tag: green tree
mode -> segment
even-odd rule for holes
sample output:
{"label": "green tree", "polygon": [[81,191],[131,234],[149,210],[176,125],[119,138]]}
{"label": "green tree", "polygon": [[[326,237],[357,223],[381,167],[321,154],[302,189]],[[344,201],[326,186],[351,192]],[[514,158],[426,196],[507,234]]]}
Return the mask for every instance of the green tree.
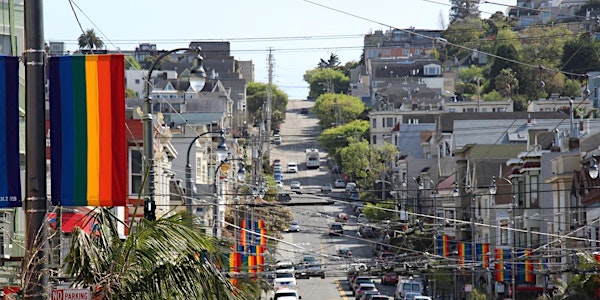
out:
{"label": "green tree", "polygon": [[569,97],[576,97],[581,95],[582,93],[582,86],[580,82],[576,80],[572,79],[568,79],[565,84],[564,91],[563,95]]}
{"label": "green tree", "polygon": [[349,77],[341,71],[328,68],[315,68],[317,69],[307,70],[302,78],[309,84],[309,99],[316,99],[321,95],[327,93],[342,93],[346,94],[348,92],[349,82]]}
{"label": "green tree", "polygon": [[499,91],[494,90],[490,92],[484,95],[483,95],[482,99],[485,101],[500,101],[504,99],[500,93],[497,92]]}
{"label": "green tree", "polygon": [[564,46],[562,58],[563,70],[564,71],[577,74],[584,74],[589,71],[600,69],[600,43],[594,39],[590,39],[587,35],[580,35],[579,37],[572,40],[567,41]]}
{"label": "green tree", "polygon": [[323,94],[316,99],[313,109],[322,129],[326,129],[332,127],[342,125],[357,119],[365,109],[365,105],[358,97],[342,94]]}
{"label": "green tree", "polygon": [[449,16],[451,24],[460,20],[471,18],[479,18],[480,12],[478,6],[478,1],[450,0],[451,5],[450,12]]}
{"label": "green tree", "polygon": [[[248,84],[246,92],[247,94],[247,109],[249,116],[255,120],[255,122],[261,120],[262,106],[267,102],[268,88],[268,84],[257,82],[252,82]],[[275,126],[280,123],[284,122],[285,114],[288,102],[288,97],[286,93],[279,89],[276,85],[271,85],[271,99],[272,125]]]}
{"label": "green tree", "polygon": [[241,299],[245,297],[231,285],[228,279],[223,276],[216,266],[217,259],[221,256],[216,241],[189,227],[191,217],[185,212],[179,213],[153,221],[142,219],[134,226],[130,226],[130,233],[124,239],[120,237],[117,227],[120,222],[108,208],[101,208],[94,217],[94,231],[90,234],[77,227],[73,230],[70,250],[64,262],[64,272],[73,278],[74,285],[92,289],[94,299]]}
{"label": "green tree", "polygon": [[513,96],[514,91],[518,90],[519,82],[514,73],[511,69],[503,69],[500,73],[496,78],[495,82],[496,88],[503,97],[510,98]]}
{"label": "green tree", "polygon": [[95,29],[88,29],[78,37],[78,44],[80,49],[89,49],[91,50],[95,48],[98,49],[98,48],[102,48],[104,45],[103,41],[97,36],[94,30]]}
{"label": "green tree", "polygon": [[339,58],[337,54],[331,53],[329,59],[325,60],[326,59],[320,59],[320,61],[318,64],[318,68],[322,68],[320,69],[326,68],[333,69],[340,65],[340,63]]}
{"label": "green tree", "polygon": [[461,90],[467,95],[471,95],[475,98],[480,97],[483,91],[483,87],[487,85],[488,81],[485,77],[484,72],[484,68],[472,65],[468,68],[460,69],[459,72],[458,77],[462,84]]}
{"label": "green tree", "polygon": [[126,93],[125,97],[128,98],[135,98],[136,96],[135,92],[131,89],[126,89]]}
{"label": "green tree", "polygon": [[443,60],[448,59],[452,60],[457,59],[461,59],[472,53],[472,49],[478,48],[481,44],[481,39],[483,38],[485,31],[484,24],[482,20],[478,18],[468,18],[464,19],[458,20],[450,24],[446,30],[442,33],[442,37],[448,40],[450,44],[460,45],[460,47],[445,46],[441,56]]}
{"label": "green tree", "polygon": [[347,175],[356,180],[357,179],[368,177],[367,170],[370,165],[369,155],[365,155],[371,153],[370,147],[368,141],[351,138],[348,146],[341,149],[340,152],[342,163],[342,167]]}
{"label": "green tree", "polygon": [[319,143],[328,154],[330,158],[334,161],[336,165],[341,165],[341,159],[340,150],[347,146],[348,146],[350,138],[360,138],[368,140],[369,126],[369,122],[364,120],[355,120],[346,124],[326,129],[319,135],[318,139]]}
{"label": "green tree", "polygon": [[126,55],[125,58],[125,69],[128,70],[141,70],[142,68],[138,61],[136,59],[129,55]]}
{"label": "green tree", "polygon": [[[501,74],[502,70],[507,69],[511,69],[513,76],[517,79],[519,83],[524,82],[525,73],[517,48],[514,43],[500,45],[496,53],[497,56],[494,60],[490,68],[489,76],[490,80],[490,88],[498,88],[496,81]],[[512,85],[511,88],[511,95],[519,94],[519,89]],[[504,85],[505,88],[509,86]]]}

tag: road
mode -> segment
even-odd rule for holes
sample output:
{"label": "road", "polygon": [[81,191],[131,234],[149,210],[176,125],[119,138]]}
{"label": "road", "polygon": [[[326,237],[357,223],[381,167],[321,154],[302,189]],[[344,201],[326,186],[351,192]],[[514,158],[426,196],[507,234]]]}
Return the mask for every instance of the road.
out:
{"label": "road", "polygon": [[[320,191],[320,186],[327,183],[333,184],[334,179],[329,169],[326,154],[321,152],[321,167],[317,169],[307,170],[305,166],[305,148],[319,148],[316,139],[320,130],[315,117],[310,111],[314,102],[298,100],[289,100],[285,123],[281,127],[282,144],[270,146],[271,158],[280,158],[285,171],[287,163],[291,161],[297,162],[299,166],[299,173],[284,173],[284,190],[289,190],[289,181],[296,180],[301,182],[302,187],[299,194],[292,193],[292,199],[291,204],[304,204],[311,203],[311,205],[301,205],[289,206],[300,225],[300,232],[285,232],[283,242],[279,243],[275,259],[282,260],[289,260],[295,263],[299,262],[304,255],[312,255],[318,257],[326,267],[326,278],[299,279],[299,290],[303,299],[331,300],[336,299],[354,299],[347,283],[346,276],[346,271],[351,261],[346,258],[341,258],[336,255],[339,247],[350,248],[355,259],[366,260],[373,260],[370,241],[357,238],[356,219],[351,217],[345,225],[344,236],[329,236],[328,225],[335,221],[335,217],[340,213],[345,213],[351,216],[351,210],[346,201],[346,193],[342,190],[336,189],[328,195],[323,195]],[[378,285],[383,294],[393,296],[393,287]],[[309,108],[309,114],[305,115],[300,113],[302,107]]]}

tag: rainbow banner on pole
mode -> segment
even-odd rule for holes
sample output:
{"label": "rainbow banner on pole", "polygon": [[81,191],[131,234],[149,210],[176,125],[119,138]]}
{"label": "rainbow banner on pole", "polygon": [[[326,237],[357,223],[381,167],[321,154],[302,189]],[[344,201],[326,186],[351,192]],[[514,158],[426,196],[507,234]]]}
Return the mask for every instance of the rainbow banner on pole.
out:
{"label": "rainbow banner on pole", "polygon": [[489,266],[489,255],[490,257],[489,250],[489,243],[477,243],[476,246],[476,260],[481,263],[482,268],[488,268]]}
{"label": "rainbow banner on pole", "polygon": [[51,196],[54,205],[71,206],[125,206],[127,197],[127,148],[125,132],[125,98],[124,55],[83,55],[81,56],[65,56],[51,57],[49,61],[49,82],[51,162]]}
{"label": "rainbow banner on pole", "polygon": [[19,63],[18,57],[10,56],[0,56],[0,122],[3,126],[0,126],[0,170],[2,170],[0,178],[0,208],[18,207],[22,206],[19,145],[19,101],[18,97],[19,89],[18,77]]}
{"label": "rainbow banner on pole", "polygon": [[471,244],[466,242],[460,242],[459,241],[458,246],[459,266],[464,266],[466,260],[471,258],[472,257]]}

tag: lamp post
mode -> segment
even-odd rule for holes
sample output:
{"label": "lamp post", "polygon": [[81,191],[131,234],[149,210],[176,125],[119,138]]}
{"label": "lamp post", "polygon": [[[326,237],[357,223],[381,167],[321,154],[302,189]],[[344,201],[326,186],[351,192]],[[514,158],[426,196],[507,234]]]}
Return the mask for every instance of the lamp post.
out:
{"label": "lamp post", "polygon": [[223,140],[224,138],[224,131],[208,131],[197,136],[192,140],[188,147],[187,151],[185,171],[186,183],[186,200],[185,202],[187,210],[191,215],[193,212],[192,207],[193,187],[192,170],[190,162],[190,153],[192,147],[199,138],[205,135],[209,134],[213,134],[220,133]]}
{"label": "lamp post", "polygon": [[154,175],[155,177],[153,154],[154,156],[153,135],[154,131],[153,124],[153,116],[152,99],[150,95],[150,79],[159,62],[167,56],[173,53],[181,51],[192,51],[198,54],[194,58],[193,68],[190,72],[190,84],[194,90],[199,91],[203,88],[206,81],[206,74],[202,66],[202,58],[199,54],[200,48],[176,48],[160,55],[153,63],[149,69],[146,77],[145,86],[145,94],[142,119],[143,123],[143,144],[145,160],[144,163],[144,169],[147,173],[146,183],[144,185],[144,217],[152,221],[156,220],[156,216],[155,212],[156,206],[154,198],[155,188]]}
{"label": "lamp post", "polygon": [[218,227],[219,209],[219,201],[218,188],[217,183],[218,173],[221,167],[229,162],[228,158],[229,154],[229,150],[223,139],[221,144],[218,145],[216,153],[219,164],[215,169],[213,181],[213,194],[215,201],[213,208],[213,236],[218,237],[218,231],[219,225]]}

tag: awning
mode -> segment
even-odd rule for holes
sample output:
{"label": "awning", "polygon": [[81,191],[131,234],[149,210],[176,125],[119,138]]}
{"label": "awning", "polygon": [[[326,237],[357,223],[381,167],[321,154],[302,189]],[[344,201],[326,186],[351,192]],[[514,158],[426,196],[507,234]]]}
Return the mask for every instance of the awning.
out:
{"label": "awning", "polygon": [[[93,218],[93,214],[90,214],[91,210],[87,208],[83,207],[78,209],[74,212],[62,212],[62,225],[61,223],[62,232],[67,233],[72,232],[75,227],[79,227],[88,233],[91,233],[95,222]],[[57,223],[57,213],[48,213],[47,217],[49,224],[51,228],[56,229]]]}

